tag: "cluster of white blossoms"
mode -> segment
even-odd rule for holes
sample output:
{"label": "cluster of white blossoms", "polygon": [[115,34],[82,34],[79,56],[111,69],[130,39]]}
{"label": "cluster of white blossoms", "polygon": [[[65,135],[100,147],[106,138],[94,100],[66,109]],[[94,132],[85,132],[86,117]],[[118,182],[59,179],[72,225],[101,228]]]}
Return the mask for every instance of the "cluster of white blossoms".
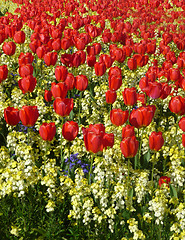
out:
{"label": "cluster of white blossoms", "polygon": [[142,203],[140,202],[144,199],[143,198],[149,190],[149,171],[141,171],[136,178],[135,183],[135,190],[138,204],[139,203]]}
{"label": "cluster of white blossoms", "polygon": [[166,189],[162,188],[164,189],[156,189],[155,194],[155,198],[149,201],[149,207],[148,209],[153,212],[154,212],[155,219],[155,223],[158,225],[163,225],[163,222],[165,215],[168,211],[168,203],[169,193],[168,189],[164,188]]}
{"label": "cluster of white blossoms", "polygon": [[128,227],[131,233],[133,233],[133,240],[141,239],[145,239],[145,235],[143,234],[141,230],[138,229],[138,221],[135,220],[135,218],[129,218],[131,219],[127,220],[127,222],[129,225]]}

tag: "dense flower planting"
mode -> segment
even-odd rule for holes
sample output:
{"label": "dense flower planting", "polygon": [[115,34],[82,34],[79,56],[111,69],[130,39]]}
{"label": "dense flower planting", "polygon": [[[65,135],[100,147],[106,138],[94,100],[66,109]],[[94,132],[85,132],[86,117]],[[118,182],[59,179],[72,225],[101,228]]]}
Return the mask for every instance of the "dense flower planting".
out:
{"label": "dense flower planting", "polygon": [[0,21],[0,207],[0,232],[3,239],[172,239],[185,239],[185,58],[185,0],[71,0],[3,0]]}

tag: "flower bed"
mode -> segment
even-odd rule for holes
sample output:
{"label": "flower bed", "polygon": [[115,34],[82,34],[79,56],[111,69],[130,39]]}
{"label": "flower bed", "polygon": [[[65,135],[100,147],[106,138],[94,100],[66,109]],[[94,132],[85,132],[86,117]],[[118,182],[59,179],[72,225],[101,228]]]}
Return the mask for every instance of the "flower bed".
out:
{"label": "flower bed", "polygon": [[184,187],[185,177],[185,81],[185,29],[184,24],[185,8],[184,1],[177,0],[173,1],[152,0],[128,1],[120,0],[108,1],[101,0],[95,1],[29,0],[2,1],[0,25],[0,161],[0,228],[2,232],[2,239],[174,239],[185,239],[185,191]]}

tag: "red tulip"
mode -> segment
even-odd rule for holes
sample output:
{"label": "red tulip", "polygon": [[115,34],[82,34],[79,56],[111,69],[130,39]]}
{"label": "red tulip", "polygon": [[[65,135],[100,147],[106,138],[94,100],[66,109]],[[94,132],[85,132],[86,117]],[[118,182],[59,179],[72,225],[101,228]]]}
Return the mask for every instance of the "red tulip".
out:
{"label": "red tulip", "polygon": [[68,73],[66,78],[65,81],[66,86],[67,84],[68,91],[73,89],[74,88],[75,78],[72,73]]}
{"label": "red tulip", "polygon": [[106,66],[106,68],[110,68],[112,66],[113,62],[113,60],[111,56],[106,54],[101,54],[99,58],[99,62],[104,62]]}
{"label": "red tulip", "polygon": [[172,68],[168,71],[170,71],[170,80],[174,81],[178,81],[180,78],[180,73],[179,69],[173,68]]}
{"label": "red tulip", "polygon": [[96,62],[96,56],[94,55],[89,55],[91,56],[87,56],[87,60],[85,61],[87,61],[87,65],[90,67],[94,67],[94,66]]}
{"label": "red tulip", "polygon": [[130,124],[135,127],[138,128],[144,127],[148,126],[151,122],[153,118],[155,111],[156,108],[152,106],[149,105],[145,107],[143,106],[136,109],[133,109],[131,113],[130,112],[129,120]]}
{"label": "red tulip", "polygon": [[114,138],[113,134],[109,134],[105,133],[105,128],[103,124],[98,124],[92,125],[93,124],[89,125],[89,128],[82,128],[83,133],[84,137],[84,141],[86,149],[91,152],[96,153],[101,151],[102,153],[103,149],[103,148],[107,148],[108,146],[112,147],[114,143]]}
{"label": "red tulip", "polygon": [[183,132],[182,137],[182,144],[185,149],[185,134]]}
{"label": "red tulip", "polygon": [[44,61],[47,66],[52,66],[50,65],[54,66],[56,64],[57,58],[57,53],[55,52],[49,52],[45,54],[44,57]]}
{"label": "red tulip", "polygon": [[122,139],[129,137],[135,136],[135,134],[134,127],[129,125],[126,125],[126,126],[122,128]]}
{"label": "red tulip", "polygon": [[137,63],[135,58],[129,58],[127,64],[130,70],[136,70],[137,68]]}
{"label": "red tulip", "polygon": [[55,39],[52,43],[52,49],[56,51],[57,51],[61,50],[62,46],[61,48],[61,40],[62,39],[59,38]]}
{"label": "red tulip", "polygon": [[0,83],[7,78],[8,74],[8,72],[7,65],[3,65],[1,66],[0,67]]}
{"label": "red tulip", "polygon": [[66,98],[64,99],[57,97],[54,102],[53,104],[55,112],[59,115],[63,117],[64,117],[68,116],[73,108],[73,101],[72,97],[71,99]]}
{"label": "red tulip", "polygon": [[102,62],[97,62],[97,64],[96,62],[94,66],[95,70],[95,74],[98,76],[102,76],[106,71],[106,65]]}
{"label": "red tulip", "polygon": [[51,85],[51,91],[54,98],[60,97],[61,98],[65,98],[67,94],[68,89],[66,84],[64,83],[66,82],[59,82],[57,85],[54,81]]}
{"label": "red tulip", "polygon": [[56,127],[54,122],[49,122],[51,123],[44,123],[40,126],[39,131],[39,133],[43,140],[48,141],[52,141],[56,133]]}
{"label": "red tulip", "polygon": [[75,139],[77,137],[79,129],[78,125],[79,124],[73,121],[67,121],[67,122],[63,124],[62,130],[62,134],[65,139],[69,141],[71,141]]}
{"label": "red tulip", "polygon": [[149,146],[151,150],[159,151],[163,145],[164,143],[164,138],[163,140],[162,132],[152,132],[150,136],[149,137]]}
{"label": "red tulip", "polygon": [[33,74],[33,68],[32,64],[23,64],[25,65],[21,65],[19,68],[19,73],[21,77],[26,77]]}
{"label": "red tulip", "polygon": [[44,98],[46,102],[51,102],[52,100],[52,92],[49,90],[45,90]]}
{"label": "red tulip", "polygon": [[117,96],[116,91],[108,90],[107,91],[105,94],[106,96],[106,102],[109,104],[113,104],[116,100]]}
{"label": "red tulip", "polygon": [[122,83],[122,76],[111,75],[108,77],[109,85],[109,89],[113,91],[115,91],[119,89],[121,87]]}
{"label": "red tulip", "polygon": [[83,91],[87,88],[88,84],[88,78],[84,75],[79,75],[75,77],[75,83],[74,84],[75,88],[79,90],[79,91]]}
{"label": "red tulip", "polygon": [[34,125],[37,120],[39,116],[39,112],[38,111],[37,106],[23,106],[21,110],[20,109],[19,114],[20,120],[21,120],[23,125],[26,126],[31,127],[29,126],[34,126]]}
{"label": "red tulip", "polygon": [[122,125],[126,122],[128,118],[129,112],[128,110],[124,111],[120,109],[113,109],[112,111],[111,109],[110,115],[110,119],[113,124],[117,126],[121,126]]}
{"label": "red tulip", "polygon": [[166,176],[162,176],[161,178],[160,176],[159,183],[160,188],[162,185],[163,184],[167,184],[168,188],[169,186],[169,184],[171,180],[170,178]]}
{"label": "red tulip", "polygon": [[116,67],[111,67],[108,73],[109,76],[113,76],[112,75],[121,77],[122,75],[121,69],[119,67],[115,66]]}
{"label": "red tulip", "polygon": [[123,98],[125,105],[129,106],[133,106],[137,101],[137,97],[136,88],[134,87],[130,88],[125,88],[123,92],[122,91],[123,97]]}
{"label": "red tulip", "polygon": [[95,46],[94,45],[92,46],[87,46],[87,49],[86,50],[88,55],[91,56],[95,56],[96,55],[95,50]]}
{"label": "red tulip", "polygon": [[33,55],[29,52],[25,53],[25,55],[22,51],[20,55],[19,54],[18,62],[19,66],[28,64],[32,64],[32,63],[34,59]]}
{"label": "red tulip", "polygon": [[4,116],[5,120],[7,123],[8,124],[13,126],[18,124],[20,120],[19,114],[19,110],[14,108],[15,107],[8,107],[4,109]]}
{"label": "red tulip", "polygon": [[172,97],[169,103],[169,107],[170,111],[176,114],[180,115],[184,115],[185,113],[185,99],[180,96],[174,96],[176,97]]}
{"label": "red tulip", "polygon": [[33,92],[33,90],[34,90],[37,83],[36,77],[35,79],[32,75],[31,75],[24,77],[18,81],[19,88],[22,90],[23,94],[27,93],[28,92]]}
{"label": "red tulip", "polygon": [[22,31],[17,31],[14,35],[14,37],[13,38],[16,43],[21,44],[25,42],[25,38],[26,36],[24,32]]}
{"label": "red tulip", "polygon": [[11,56],[14,55],[16,48],[16,46],[14,42],[4,42],[3,47],[2,45],[3,52],[7,55]]}
{"label": "red tulip", "polygon": [[180,128],[184,133],[185,131],[185,117],[182,117],[179,122],[178,124]]}
{"label": "red tulip", "polygon": [[145,91],[148,96],[154,99],[156,99],[160,97],[162,92],[162,84],[159,82],[149,82],[148,85],[148,87],[146,91]]}
{"label": "red tulip", "polygon": [[93,45],[95,49],[95,55],[98,55],[101,51],[101,44],[99,43],[93,43]]}
{"label": "red tulip", "polygon": [[122,153],[123,154],[125,158],[132,158],[137,154],[139,143],[137,140],[135,136],[131,136],[133,137],[127,137],[125,138],[121,141],[120,146]]}
{"label": "red tulip", "polygon": [[68,69],[64,66],[57,66],[55,69],[55,76],[57,81],[62,81],[62,82],[66,80],[68,72]]}

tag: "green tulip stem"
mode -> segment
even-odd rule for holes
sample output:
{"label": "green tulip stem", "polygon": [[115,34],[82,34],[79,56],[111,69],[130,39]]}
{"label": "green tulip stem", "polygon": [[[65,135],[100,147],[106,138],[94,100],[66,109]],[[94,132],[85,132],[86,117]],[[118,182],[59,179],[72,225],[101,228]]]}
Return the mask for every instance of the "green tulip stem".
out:
{"label": "green tulip stem", "polygon": [[61,170],[63,168],[64,164],[64,159],[63,152],[62,141],[63,143],[62,134],[62,130],[63,122],[64,120],[62,116],[61,121],[61,153],[60,151],[61,155],[60,153],[61,157]]}
{"label": "green tulip stem", "polygon": [[152,188],[152,195],[153,195],[154,181],[154,169],[156,158],[156,151],[154,154],[154,161],[152,163],[152,172],[151,176]]}
{"label": "green tulip stem", "polygon": [[81,123],[81,116],[80,118],[81,112],[81,107],[80,103],[81,105],[82,92],[81,90],[79,99],[78,110],[79,110],[78,113],[78,121],[80,125]]}
{"label": "green tulip stem", "polygon": [[92,167],[94,158],[94,154],[92,154],[91,157],[91,161],[89,173],[89,185],[91,185],[91,179]]}
{"label": "green tulip stem", "polygon": [[68,145],[68,178],[70,174],[70,152],[71,142],[69,140]]}

